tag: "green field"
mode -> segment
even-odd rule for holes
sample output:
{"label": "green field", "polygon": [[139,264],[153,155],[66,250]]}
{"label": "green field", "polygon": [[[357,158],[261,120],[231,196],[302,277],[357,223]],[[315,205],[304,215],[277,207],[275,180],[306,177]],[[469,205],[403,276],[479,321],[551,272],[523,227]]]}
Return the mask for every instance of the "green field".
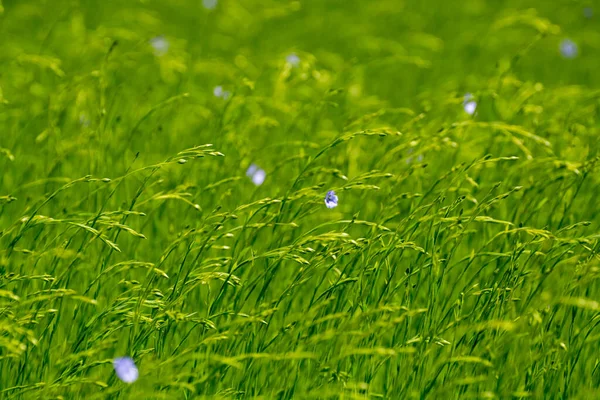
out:
{"label": "green field", "polygon": [[[591,399],[600,398],[600,120],[600,2],[563,0],[420,0],[300,0],[1,0],[0,11],[0,400],[9,399]],[[125,355],[135,360],[140,377],[131,384],[118,378],[112,360]],[[325,203],[328,191],[335,191],[339,205]]]}

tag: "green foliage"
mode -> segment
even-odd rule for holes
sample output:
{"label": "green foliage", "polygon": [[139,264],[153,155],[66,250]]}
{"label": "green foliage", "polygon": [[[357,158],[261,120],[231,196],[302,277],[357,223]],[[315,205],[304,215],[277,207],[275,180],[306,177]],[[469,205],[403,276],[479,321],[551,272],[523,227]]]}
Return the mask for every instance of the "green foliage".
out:
{"label": "green foliage", "polygon": [[[0,399],[328,398],[595,398],[599,396],[600,238],[596,196],[599,183],[600,43],[598,15],[584,16],[587,3],[570,1],[443,1],[220,0],[212,11],[198,1],[3,0],[0,4],[0,361]],[[126,355],[135,359],[141,375],[133,385],[118,381],[111,360]],[[578,44],[579,55],[571,60],[561,57],[559,42],[568,37]],[[253,162],[267,172],[265,183],[255,187],[245,171]],[[336,190],[340,206],[328,210],[323,199],[328,190]],[[472,116],[462,106],[467,92],[478,105]],[[153,49],[151,40],[163,34],[169,49]],[[212,94],[217,85],[231,96]]]}

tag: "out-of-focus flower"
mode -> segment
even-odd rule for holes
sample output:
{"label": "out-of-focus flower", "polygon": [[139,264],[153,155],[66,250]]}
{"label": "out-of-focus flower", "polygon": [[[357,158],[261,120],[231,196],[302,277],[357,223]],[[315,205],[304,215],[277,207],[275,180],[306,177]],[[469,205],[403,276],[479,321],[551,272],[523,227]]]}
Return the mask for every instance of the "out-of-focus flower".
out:
{"label": "out-of-focus flower", "polygon": [[593,9],[590,7],[586,7],[583,9],[583,13],[585,17],[586,18],[591,19],[593,16]]}
{"label": "out-of-focus flower", "polygon": [[262,185],[266,177],[266,173],[264,170],[260,169],[252,176],[252,180],[255,185],[258,186]]}
{"label": "out-of-focus flower", "polygon": [[154,50],[155,55],[157,56],[161,56],[165,55],[168,51],[170,46],[168,41],[162,34],[151,39],[150,42]]}
{"label": "out-of-focus flower", "polygon": [[218,1],[219,0],[203,0],[202,3],[204,8],[210,10],[212,10],[216,8]]}
{"label": "out-of-focus flower", "polygon": [[85,113],[81,113],[79,117],[79,122],[81,126],[87,127],[90,125],[90,121],[88,117]]}
{"label": "out-of-focus flower", "polygon": [[476,101],[473,99],[473,95],[470,93],[468,93],[464,95],[463,106],[464,110],[467,114],[472,115],[476,112],[477,105]]}
{"label": "out-of-focus flower", "polygon": [[413,163],[416,159],[417,162],[421,162],[423,159],[423,154],[419,154],[415,157],[412,156],[413,152],[414,154],[414,150],[415,149],[411,148],[407,151],[407,154],[410,156],[406,158],[406,163],[409,164]]}
{"label": "out-of-focus flower", "polygon": [[286,58],[286,62],[290,64],[295,67],[299,65],[301,60],[300,60],[299,56],[295,53],[290,53]]}
{"label": "out-of-focus flower", "polygon": [[246,174],[248,177],[252,177],[257,170],[258,170],[258,166],[254,164],[251,164],[248,168]]}
{"label": "out-of-focus flower", "polygon": [[227,100],[230,96],[230,92],[223,89],[222,86],[217,86],[213,89],[213,93],[215,97],[221,98]]}
{"label": "out-of-focus flower", "polygon": [[568,59],[572,59],[578,56],[578,48],[577,44],[570,39],[567,38],[562,40],[559,46],[560,51],[563,57]]}
{"label": "out-of-focus flower", "polygon": [[113,364],[115,371],[117,375],[122,381],[127,383],[131,383],[135,382],[138,378],[139,374],[138,370],[132,358],[128,357],[120,357],[114,359]]}
{"label": "out-of-focus flower", "polygon": [[251,178],[252,182],[257,186],[261,186],[264,181],[266,177],[266,172],[255,164],[251,164],[248,168],[246,172],[246,175]]}
{"label": "out-of-focus flower", "polygon": [[338,203],[338,197],[333,190],[329,191],[328,191],[325,197],[325,204],[327,208],[331,209],[337,207]]}

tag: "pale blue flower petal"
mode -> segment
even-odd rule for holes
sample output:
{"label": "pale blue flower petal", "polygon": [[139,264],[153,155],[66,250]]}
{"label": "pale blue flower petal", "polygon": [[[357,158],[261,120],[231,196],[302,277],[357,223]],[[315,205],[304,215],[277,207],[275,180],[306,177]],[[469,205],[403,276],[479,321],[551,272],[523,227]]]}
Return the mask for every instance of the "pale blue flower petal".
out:
{"label": "pale blue flower petal", "polygon": [[286,58],[286,62],[290,64],[295,67],[299,65],[301,60],[300,59],[295,53],[290,53]]}
{"label": "pale blue flower petal", "polygon": [[264,181],[266,177],[266,173],[263,169],[259,168],[256,164],[252,163],[248,168],[246,172],[246,174],[252,181],[256,186],[261,186]]}
{"label": "pale blue flower petal", "polygon": [[79,117],[79,122],[82,126],[87,127],[90,125],[90,121],[86,114],[85,113],[81,113]]}
{"label": "pale blue flower petal", "polygon": [[472,94],[470,93],[466,93],[464,97],[463,104],[464,109],[467,114],[472,115],[476,112],[477,104]]}
{"label": "pale blue flower petal", "polygon": [[248,177],[252,177],[258,169],[258,166],[255,164],[251,164],[248,168],[246,172],[246,174]]}
{"label": "pale blue flower petal", "polygon": [[216,0],[203,0],[202,3],[204,8],[211,10],[215,9],[217,5],[218,1]]}
{"label": "pale blue flower petal", "polygon": [[226,100],[230,97],[230,93],[229,91],[225,91],[222,86],[217,86],[213,89],[213,93],[215,97],[221,98]]}
{"label": "pale blue flower petal", "polygon": [[113,364],[115,371],[117,375],[122,381],[127,383],[131,383],[135,382],[138,378],[139,374],[138,370],[132,358],[128,357],[122,357],[114,359]]}
{"label": "pale blue flower petal", "polygon": [[166,38],[162,35],[153,38],[149,41],[154,49],[154,52],[156,56],[161,56],[165,55],[168,51],[170,46],[169,43]]}
{"label": "pale blue flower petal", "polygon": [[578,55],[578,47],[576,43],[569,39],[563,39],[560,44],[559,48],[561,53],[564,58],[571,59],[576,58]]}
{"label": "pale blue flower petal", "polygon": [[259,169],[253,174],[252,179],[253,183],[257,186],[261,186],[264,181],[266,177],[266,173],[264,170],[260,169]]}
{"label": "pale blue flower petal", "polygon": [[334,191],[328,191],[325,197],[325,204],[327,208],[331,209],[337,207],[338,203],[338,198]]}
{"label": "pale blue flower petal", "polygon": [[475,101],[469,101],[464,104],[464,109],[467,114],[472,115],[474,114],[476,110],[477,104]]}

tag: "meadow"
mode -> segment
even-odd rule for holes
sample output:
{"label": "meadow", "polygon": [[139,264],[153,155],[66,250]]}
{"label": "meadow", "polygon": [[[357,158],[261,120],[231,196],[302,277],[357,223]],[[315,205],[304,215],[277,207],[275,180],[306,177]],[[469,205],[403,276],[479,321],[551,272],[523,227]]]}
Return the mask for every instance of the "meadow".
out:
{"label": "meadow", "polygon": [[[0,399],[600,399],[600,216],[598,212],[600,105],[600,3],[560,0],[439,1],[277,0],[1,0],[0,11]],[[130,356],[138,371],[124,376],[115,360]]]}

